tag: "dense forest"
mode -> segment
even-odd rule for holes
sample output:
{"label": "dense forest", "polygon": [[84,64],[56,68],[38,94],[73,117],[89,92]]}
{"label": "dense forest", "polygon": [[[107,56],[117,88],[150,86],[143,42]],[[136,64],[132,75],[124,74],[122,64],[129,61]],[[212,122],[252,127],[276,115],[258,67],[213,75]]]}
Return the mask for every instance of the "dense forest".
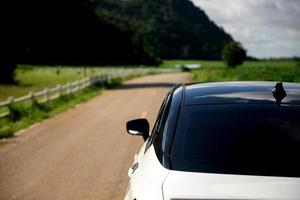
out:
{"label": "dense forest", "polygon": [[233,40],[230,36],[212,22],[201,9],[197,8],[189,0],[86,0],[46,0],[40,1],[34,0],[5,1],[2,5],[4,22],[2,26],[1,48],[4,53],[2,62],[7,63],[56,64],[83,64],[90,65],[113,64],[156,64],[162,59],[175,59],[179,58],[188,59],[220,59],[221,52],[224,45]]}
{"label": "dense forest", "polygon": [[188,0],[128,0],[124,1],[116,0],[96,0],[92,3],[98,16],[103,19],[118,26],[123,30],[130,30],[134,32],[134,42],[143,46],[145,52],[153,56],[164,59],[220,59],[222,50],[225,45],[233,40],[231,36],[224,32],[224,30],[211,21],[203,11]]}

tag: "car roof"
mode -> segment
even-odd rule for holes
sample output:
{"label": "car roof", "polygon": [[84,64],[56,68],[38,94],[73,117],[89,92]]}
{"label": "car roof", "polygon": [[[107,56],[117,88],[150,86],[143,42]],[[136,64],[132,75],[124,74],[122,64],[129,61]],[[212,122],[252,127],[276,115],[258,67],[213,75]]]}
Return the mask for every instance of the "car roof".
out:
{"label": "car roof", "polygon": [[[278,102],[274,96],[275,87],[277,82],[243,82],[223,82],[201,83],[196,83],[185,85],[183,91],[184,98],[182,104],[183,106],[198,105],[225,104],[273,104]],[[283,88],[287,95],[282,99],[281,104],[292,104],[296,105],[300,104],[300,84],[296,83],[282,83]]]}

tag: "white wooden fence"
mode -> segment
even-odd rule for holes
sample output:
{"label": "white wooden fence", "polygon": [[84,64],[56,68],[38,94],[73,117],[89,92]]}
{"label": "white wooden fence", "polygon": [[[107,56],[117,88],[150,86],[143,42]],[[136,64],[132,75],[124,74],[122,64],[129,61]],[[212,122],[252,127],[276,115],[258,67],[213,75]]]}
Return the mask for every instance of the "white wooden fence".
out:
{"label": "white wooden fence", "polygon": [[[142,75],[152,73],[166,73],[175,72],[179,70],[170,69],[150,68],[138,68],[136,69],[122,69],[116,71],[112,69],[111,74],[91,76],[85,78],[81,80],[79,80],[62,85],[58,84],[55,88],[46,88],[43,90],[35,93],[31,92],[24,96],[16,98],[12,97],[8,97],[7,101],[0,102],[0,109],[8,106],[15,103],[25,102],[26,101],[35,99],[38,100],[39,98],[39,102],[46,103],[51,100],[58,98],[63,95],[71,94],[79,91],[90,86],[98,84],[103,85],[108,82],[115,79],[120,78],[124,78],[128,77],[132,75]],[[5,112],[0,113],[0,118],[3,117],[8,116],[9,112],[5,111]]]}

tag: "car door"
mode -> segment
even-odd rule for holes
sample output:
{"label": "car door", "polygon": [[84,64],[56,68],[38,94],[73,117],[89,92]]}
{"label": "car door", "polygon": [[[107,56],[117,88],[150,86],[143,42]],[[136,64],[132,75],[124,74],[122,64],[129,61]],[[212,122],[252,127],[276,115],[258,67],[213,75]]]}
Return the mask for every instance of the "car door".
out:
{"label": "car door", "polygon": [[170,99],[170,94],[168,94],[163,101],[159,110],[157,118],[152,130],[151,133],[150,137],[147,139],[137,154],[134,155],[134,160],[132,165],[129,169],[128,174],[129,178],[131,177],[132,173],[136,170],[144,155],[149,148],[153,143],[157,137],[161,130],[163,125],[163,119],[165,119],[167,114],[166,111],[167,110],[166,108],[169,103]]}
{"label": "car door", "polygon": [[156,155],[155,150],[153,144],[162,132],[163,125],[167,115],[170,102],[170,98],[171,94],[169,93],[164,100],[161,106],[155,123],[152,132],[150,136],[143,145],[140,150],[135,156],[133,164],[128,173],[129,179],[130,177],[129,184],[127,194],[125,199],[141,199],[145,199],[146,195],[147,197],[146,199],[162,199],[162,193],[161,189],[162,183],[167,174],[169,170],[163,167],[160,163]]}

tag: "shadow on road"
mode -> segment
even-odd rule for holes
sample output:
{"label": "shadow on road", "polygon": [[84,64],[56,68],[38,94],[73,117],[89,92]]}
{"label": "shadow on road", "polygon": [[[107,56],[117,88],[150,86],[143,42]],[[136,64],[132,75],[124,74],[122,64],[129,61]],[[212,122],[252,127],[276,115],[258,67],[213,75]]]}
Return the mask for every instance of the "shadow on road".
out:
{"label": "shadow on road", "polygon": [[114,89],[130,89],[147,88],[170,88],[176,85],[177,84],[171,83],[166,83],[160,82],[162,83],[128,83],[124,85],[120,86]]}

